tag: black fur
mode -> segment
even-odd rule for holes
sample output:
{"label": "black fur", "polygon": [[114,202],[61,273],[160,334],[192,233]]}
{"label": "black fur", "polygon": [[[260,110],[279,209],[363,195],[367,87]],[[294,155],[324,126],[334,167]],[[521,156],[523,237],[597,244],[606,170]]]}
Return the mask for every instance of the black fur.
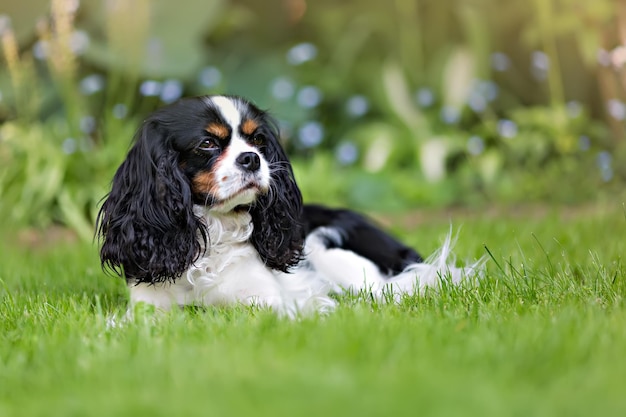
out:
{"label": "black fur", "polygon": [[[260,197],[250,210],[254,227],[251,239],[253,245],[266,265],[273,269],[286,272],[301,260],[304,241],[304,231],[301,223],[302,211],[302,198],[300,190],[295,181],[291,165],[277,139],[276,129],[271,129],[271,138],[267,143],[265,155],[270,165],[272,179],[269,193]],[[266,126],[274,125],[265,119]]]}
{"label": "black fur", "polygon": [[330,241],[326,242],[329,248],[338,246],[346,250],[352,251],[359,255],[364,257],[375,263],[383,274],[396,274],[401,272],[410,264],[424,261],[414,249],[406,246],[381,230],[364,217],[352,211],[340,209],[332,209],[316,205],[304,205],[303,218],[307,234],[318,227],[332,227],[340,232],[342,239],[341,243]]}
{"label": "black fur", "polygon": [[172,149],[172,138],[167,129],[167,121],[155,114],[146,121],[136,136],[135,141],[126,158],[115,174],[111,190],[99,212],[98,219],[98,234],[102,241],[100,255],[103,266],[136,282],[157,282],[175,279],[195,261],[201,253],[201,244],[206,241],[206,232],[202,221],[193,214],[192,196],[187,179],[178,166],[178,153]]}

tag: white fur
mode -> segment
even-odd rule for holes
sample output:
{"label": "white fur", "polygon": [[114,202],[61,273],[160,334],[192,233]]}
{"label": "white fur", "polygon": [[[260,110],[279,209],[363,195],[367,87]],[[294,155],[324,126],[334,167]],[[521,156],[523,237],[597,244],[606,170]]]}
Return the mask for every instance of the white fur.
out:
{"label": "white fur", "polygon": [[228,97],[222,96],[213,96],[207,99],[208,101],[218,108],[222,116],[228,124],[232,127],[238,127],[242,122],[241,118],[241,114],[237,106],[235,101]]}
{"label": "white fur", "polygon": [[479,264],[464,269],[449,266],[452,243],[449,236],[441,249],[426,262],[411,265],[403,272],[392,277],[383,276],[372,262],[350,251],[336,248],[326,249],[324,239],[333,239],[340,242],[341,236],[338,230],[330,228],[318,228],[308,236],[305,246],[305,260],[289,274],[272,270],[265,266],[253,246],[248,242],[253,227],[248,213],[223,215],[196,205],[196,213],[204,217],[209,229],[209,247],[206,254],[173,283],[144,284],[130,284],[131,303],[145,302],[164,309],[177,305],[232,305],[238,303],[272,308],[279,313],[292,317],[301,314],[332,311],[336,303],[329,295],[346,291],[369,291],[378,298],[389,291],[396,295],[417,293],[426,286],[436,286],[442,278],[449,276],[457,284],[465,274],[474,274]]}

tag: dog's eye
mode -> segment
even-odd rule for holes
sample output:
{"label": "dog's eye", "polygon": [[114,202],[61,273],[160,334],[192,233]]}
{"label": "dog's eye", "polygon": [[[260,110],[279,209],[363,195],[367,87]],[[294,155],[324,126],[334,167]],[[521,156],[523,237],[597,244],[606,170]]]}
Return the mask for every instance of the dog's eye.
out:
{"label": "dog's eye", "polygon": [[197,149],[201,151],[212,151],[218,149],[219,149],[219,145],[212,139],[204,139],[200,144]]}
{"label": "dog's eye", "polygon": [[257,133],[253,135],[252,139],[252,143],[257,146],[261,146],[265,144],[266,142],[266,136],[260,133]]}

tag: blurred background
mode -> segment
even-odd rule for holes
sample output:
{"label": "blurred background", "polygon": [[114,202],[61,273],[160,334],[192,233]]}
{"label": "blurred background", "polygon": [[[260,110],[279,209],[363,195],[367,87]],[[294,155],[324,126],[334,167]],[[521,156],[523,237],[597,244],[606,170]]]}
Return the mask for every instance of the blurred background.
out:
{"label": "blurred background", "polygon": [[601,200],[620,201],[624,196],[625,166],[626,0],[343,0],[158,0],[0,0],[0,218],[10,225],[44,227],[56,224],[68,226],[84,239],[92,239],[95,214],[140,122],[151,110],[184,96],[218,93],[240,94],[273,113],[279,122],[283,142],[292,158],[306,200],[349,206],[370,211],[409,210],[457,206],[587,204]]}

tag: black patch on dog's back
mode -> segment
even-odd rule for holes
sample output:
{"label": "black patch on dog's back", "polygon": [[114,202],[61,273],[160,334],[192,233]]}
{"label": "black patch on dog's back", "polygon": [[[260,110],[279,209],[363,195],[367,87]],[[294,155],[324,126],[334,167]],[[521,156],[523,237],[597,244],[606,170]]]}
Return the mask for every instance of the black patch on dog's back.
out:
{"label": "black patch on dog's back", "polygon": [[350,210],[340,209],[333,209],[317,205],[304,205],[303,212],[303,221],[307,235],[319,227],[327,227],[335,229],[340,233],[342,239],[340,244],[329,239],[326,243],[328,248],[337,247],[352,251],[359,255],[368,259],[378,266],[381,272],[385,274],[397,274],[401,272],[409,265],[413,263],[422,262],[423,258],[413,249],[403,244],[387,233],[383,231],[363,216]]}

